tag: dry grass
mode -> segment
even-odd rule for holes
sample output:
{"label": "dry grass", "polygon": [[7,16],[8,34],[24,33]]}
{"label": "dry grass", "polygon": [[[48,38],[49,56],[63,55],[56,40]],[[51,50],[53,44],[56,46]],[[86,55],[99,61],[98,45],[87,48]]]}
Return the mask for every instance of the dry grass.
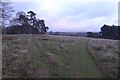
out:
{"label": "dry grass", "polygon": [[118,46],[118,41],[116,40],[112,40],[98,39],[90,39],[90,42],[88,44],[88,48],[91,54],[91,55],[97,64],[97,65],[100,71],[101,70],[105,76],[106,77],[110,77],[115,78],[113,77],[118,77],[118,66],[119,68],[118,61],[118,57],[119,53]]}
{"label": "dry grass", "polygon": [[[96,69],[89,61],[93,62],[94,63],[90,58],[91,58],[87,52],[86,43],[88,40],[88,44],[87,45],[92,57],[94,58],[94,61],[96,61],[98,67],[105,75],[105,77],[117,77],[118,73],[117,71],[118,65],[118,53],[119,55],[118,48],[118,41],[110,40],[94,39],[90,38],[92,39],[81,37],[57,36],[39,35],[4,35],[2,40],[3,40],[2,50],[3,56],[2,61],[3,59],[3,77],[15,77],[19,78],[27,77],[25,78],[35,77],[39,78],[41,74],[42,77],[73,77],[77,76],[75,75],[76,73],[78,77],[88,77],[88,75],[93,77],[96,73],[97,72],[93,73],[93,70]],[[88,70],[86,73],[86,69],[88,69],[89,67],[90,72]],[[88,71],[90,73],[92,74],[87,74]],[[85,63],[87,64],[83,64],[82,61]],[[81,71],[81,72],[79,71],[80,69]],[[91,69],[90,67],[91,64]]]}
{"label": "dry grass", "polygon": [[23,39],[21,39],[21,38],[17,36],[12,36],[12,35],[10,36],[3,36],[3,40],[2,51],[3,49],[2,54],[2,71],[3,69],[2,77],[5,78],[9,78],[7,77],[11,78],[10,77],[14,78],[27,77],[31,77],[33,75],[32,72],[33,74],[32,69],[32,63],[31,54],[29,54],[30,51],[28,47],[29,47],[29,44],[25,42],[27,41]]}

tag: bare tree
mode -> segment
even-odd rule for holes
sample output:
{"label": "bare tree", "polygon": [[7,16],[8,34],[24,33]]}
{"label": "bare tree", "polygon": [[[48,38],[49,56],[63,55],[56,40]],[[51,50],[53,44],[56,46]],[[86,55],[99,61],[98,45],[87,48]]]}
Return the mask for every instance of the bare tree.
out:
{"label": "bare tree", "polygon": [[0,25],[2,26],[3,29],[7,24],[8,26],[8,21],[10,20],[12,16],[12,12],[16,11],[12,9],[14,8],[9,5],[12,3],[7,0],[3,0],[1,1],[0,2],[0,13],[1,11],[0,16],[1,20],[0,24],[1,23]]}

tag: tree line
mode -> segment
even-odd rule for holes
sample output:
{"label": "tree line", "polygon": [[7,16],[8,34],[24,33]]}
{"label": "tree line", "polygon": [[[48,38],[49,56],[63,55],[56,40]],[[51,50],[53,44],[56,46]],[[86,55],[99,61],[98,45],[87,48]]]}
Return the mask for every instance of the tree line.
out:
{"label": "tree line", "polygon": [[105,24],[101,27],[101,31],[98,33],[91,32],[87,32],[87,37],[98,38],[111,39],[115,39],[116,40],[120,39],[120,26],[116,26],[114,25],[110,26]]}
{"label": "tree line", "polygon": [[40,34],[45,34],[49,28],[47,26],[46,28],[45,21],[43,20],[39,20],[41,19],[36,18],[36,13],[35,13],[32,11],[28,11],[27,14],[24,12],[23,11],[16,13],[16,16],[12,19],[10,21],[10,26],[7,27],[3,29],[2,33],[5,34],[5,33],[8,34],[37,34],[42,33]]}

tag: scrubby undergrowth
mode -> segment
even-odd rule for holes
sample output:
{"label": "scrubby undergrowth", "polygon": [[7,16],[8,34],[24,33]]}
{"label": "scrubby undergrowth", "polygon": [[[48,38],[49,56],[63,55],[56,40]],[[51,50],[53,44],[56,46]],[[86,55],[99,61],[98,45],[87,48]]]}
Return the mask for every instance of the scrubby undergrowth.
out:
{"label": "scrubby undergrowth", "polygon": [[110,77],[115,78],[113,77],[118,77],[118,67],[120,67],[118,64],[118,59],[119,61],[118,57],[119,53],[118,46],[118,41],[116,40],[100,39],[90,39],[90,40],[87,45],[89,51],[97,66],[99,70],[103,72],[105,78],[106,77]]}

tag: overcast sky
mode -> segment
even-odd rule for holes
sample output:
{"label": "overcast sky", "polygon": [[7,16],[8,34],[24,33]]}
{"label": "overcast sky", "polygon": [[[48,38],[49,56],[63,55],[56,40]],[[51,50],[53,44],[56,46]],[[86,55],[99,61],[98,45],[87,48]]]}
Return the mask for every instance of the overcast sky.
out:
{"label": "overcast sky", "polygon": [[46,24],[50,29],[49,31],[53,31],[76,32],[80,32],[95,31],[100,31],[100,27],[105,24],[113,25],[118,25],[118,0],[30,0],[10,0],[12,1],[12,5],[16,11],[15,13],[19,11],[24,11],[26,12],[30,10],[34,11],[37,15],[37,18],[44,19]]}

